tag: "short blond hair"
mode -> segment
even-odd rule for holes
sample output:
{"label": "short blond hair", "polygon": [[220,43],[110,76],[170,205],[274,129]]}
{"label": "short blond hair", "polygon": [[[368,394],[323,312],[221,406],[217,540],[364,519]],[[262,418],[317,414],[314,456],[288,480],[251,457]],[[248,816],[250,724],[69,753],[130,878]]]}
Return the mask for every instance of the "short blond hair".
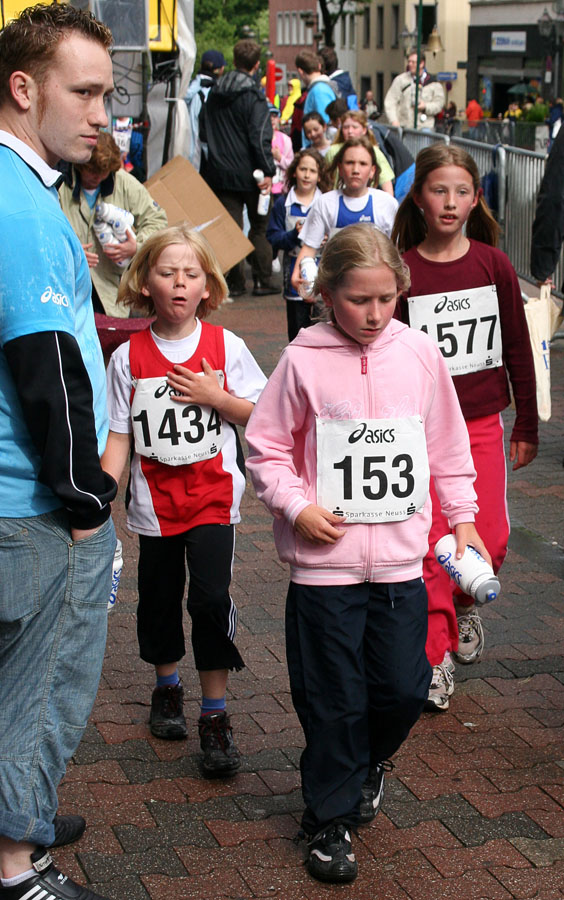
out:
{"label": "short blond hair", "polygon": [[227,296],[228,289],[213,248],[204,236],[184,222],[158,231],[145,241],[135,255],[128,269],[121,279],[117,298],[118,302],[151,316],[155,314],[155,309],[151,299],[142,294],[142,289],[147,285],[149,272],[157,263],[160,256],[166,247],[177,244],[186,245],[192,249],[206,276],[206,289],[209,293],[208,297],[201,300],[196,310],[198,318],[203,319],[220,306]]}
{"label": "short blond hair", "polygon": [[337,289],[349,271],[355,268],[371,268],[381,264],[387,265],[394,273],[399,294],[410,287],[410,273],[397,248],[387,236],[370,223],[347,226],[338,231],[326,244],[321,257],[314,289],[316,293],[329,294]]}

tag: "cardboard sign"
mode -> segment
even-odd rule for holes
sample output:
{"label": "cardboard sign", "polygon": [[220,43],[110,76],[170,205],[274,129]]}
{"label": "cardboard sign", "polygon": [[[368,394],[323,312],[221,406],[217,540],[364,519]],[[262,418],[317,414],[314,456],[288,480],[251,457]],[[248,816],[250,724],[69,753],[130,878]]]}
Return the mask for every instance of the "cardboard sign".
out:
{"label": "cardboard sign", "polygon": [[166,212],[169,225],[175,225],[185,221],[192,227],[201,231],[212,245],[224,273],[247,256],[254,248],[213,192],[188,160],[178,155],[168,162],[146,182],[145,186],[151,195]]}

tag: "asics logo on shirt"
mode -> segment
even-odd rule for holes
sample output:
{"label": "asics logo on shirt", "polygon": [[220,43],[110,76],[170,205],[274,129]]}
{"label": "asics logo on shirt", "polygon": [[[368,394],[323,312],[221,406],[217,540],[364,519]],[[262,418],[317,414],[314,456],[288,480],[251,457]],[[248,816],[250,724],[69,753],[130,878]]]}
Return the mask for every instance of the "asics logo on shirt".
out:
{"label": "asics logo on shirt", "polygon": [[462,310],[468,310],[471,306],[469,298],[464,298],[450,299],[446,296],[444,296],[435,307],[434,311],[436,314],[442,312],[446,307],[446,311],[450,312]]}
{"label": "asics logo on shirt", "polygon": [[363,422],[358,428],[349,435],[348,440],[351,444],[363,439],[365,443],[391,443],[395,442],[395,432],[393,428],[385,429],[369,429],[366,422]]}
{"label": "asics logo on shirt", "polygon": [[47,303],[51,301],[56,305],[67,307],[69,306],[69,302],[67,296],[61,293],[54,292],[51,286],[47,286],[41,296],[41,303]]}

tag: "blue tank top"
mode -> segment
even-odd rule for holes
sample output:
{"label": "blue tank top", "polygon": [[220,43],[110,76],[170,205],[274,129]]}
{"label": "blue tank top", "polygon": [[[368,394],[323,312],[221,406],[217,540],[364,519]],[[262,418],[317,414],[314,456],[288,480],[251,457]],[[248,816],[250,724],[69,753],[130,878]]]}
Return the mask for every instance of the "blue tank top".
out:
{"label": "blue tank top", "polygon": [[335,227],[337,229],[343,228],[349,225],[366,222],[374,222],[372,195],[369,193],[367,203],[363,209],[356,211],[350,210],[345,204],[343,194],[339,198],[339,204],[337,220]]}

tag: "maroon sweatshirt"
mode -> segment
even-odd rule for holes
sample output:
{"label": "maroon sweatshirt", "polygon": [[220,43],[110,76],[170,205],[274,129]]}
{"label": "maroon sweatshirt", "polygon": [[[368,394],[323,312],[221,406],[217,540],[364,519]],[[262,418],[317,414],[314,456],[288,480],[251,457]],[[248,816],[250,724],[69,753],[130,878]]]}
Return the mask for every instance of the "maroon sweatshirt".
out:
{"label": "maroon sweatshirt", "polygon": [[[497,289],[504,365],[456,376],[453,379],[464,417],[470,419],[498,413],[510,404],[509,379],[515,400],[516,417],[511,440],[538,444],[538,419],[533,359],[521,292],[516,274],[506,255],[502,251],[471,239],[468,253],[455,261],[437,262],[426,259],[413,247],[403,255],[411,273],[411,286],[407,295],[412,297],[453,292],[495,284]],[[409,323],[407,300],[403,297],[399,304],[398,314],[402,321]]]}

